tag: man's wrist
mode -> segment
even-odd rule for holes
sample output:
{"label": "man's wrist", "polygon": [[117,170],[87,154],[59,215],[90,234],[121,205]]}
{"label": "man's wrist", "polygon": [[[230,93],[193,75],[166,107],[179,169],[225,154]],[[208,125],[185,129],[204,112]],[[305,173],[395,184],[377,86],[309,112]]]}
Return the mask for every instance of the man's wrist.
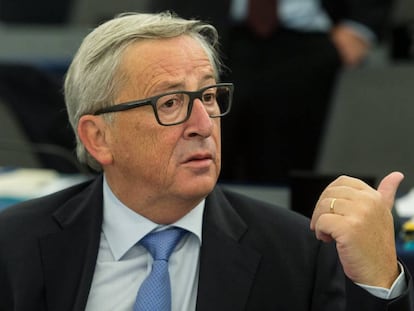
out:
{"label": "man's wrist", "polygon": [[403,293],[407,288],[408,284],[407,286],[405,275],[404,267],[398,262],[399,267],[401,272],[400,273],[390,288],[386,288],[366,285],[358,283],[354,283],[356,284],[364,289],[374,296],[378,297],[379,298],[390,300],[398,297],[403,294]]}

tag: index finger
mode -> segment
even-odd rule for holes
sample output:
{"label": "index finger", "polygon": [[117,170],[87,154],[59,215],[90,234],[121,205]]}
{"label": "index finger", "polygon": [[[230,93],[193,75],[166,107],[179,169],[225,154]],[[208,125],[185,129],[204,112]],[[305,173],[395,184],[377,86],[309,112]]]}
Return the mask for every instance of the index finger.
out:
{"label": "index finger", "polygon": [[360,193],[364,192],[375,191],[373,188],[363,181],[357,178],[349,176],[343,175],[337,178],[328,185],[321,194],[316,204],[312,215],[310,227],[314,231],[316,221],[318,220],[321,215],[331,212],[331,205],[334,200],[343,199],[347,201],[356,195],[355,193],[360,192]]}

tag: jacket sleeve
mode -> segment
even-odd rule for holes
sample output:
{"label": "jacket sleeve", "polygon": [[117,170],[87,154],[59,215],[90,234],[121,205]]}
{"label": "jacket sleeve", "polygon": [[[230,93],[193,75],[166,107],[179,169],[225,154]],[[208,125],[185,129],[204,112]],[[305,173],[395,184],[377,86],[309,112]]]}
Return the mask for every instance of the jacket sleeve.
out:
{"label": "jacket sleeve", "polygon": [[354,284],[351,280],[347,279],[346,281],[347,311],[362,310],[394,311],[410,311],[414,310],[414,296],[412,280],[411,276],[408,271],[407,267],[404,267],[406,279],[408,285],[406,291],[400,296],[394,299],[390,300],[385,300],[374,296],[370,294],[362,288]]}
{"label": "jacket sleeve", "polygon": [[376,297],[372,295],[367,291],[354,283],[344,275],[343,270],[336,252],[334,243],[326,244],[322,243],[320,249],[315,271],[315,284],[312,301],[312,311],[328,310],[363,311],[414,311],[414,296],[412,279],[407,268],[404,267],[406,277],[407,287],[406,291],[400,296],[391,300],[387,300]]}

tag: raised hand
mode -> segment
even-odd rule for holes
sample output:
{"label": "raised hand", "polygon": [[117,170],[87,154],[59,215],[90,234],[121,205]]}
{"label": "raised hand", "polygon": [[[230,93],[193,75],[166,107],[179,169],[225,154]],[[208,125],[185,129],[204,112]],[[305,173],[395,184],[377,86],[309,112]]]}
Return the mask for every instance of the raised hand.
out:
{"label": "raised hand", "polygon": [[345,273],[352,281],[367,285],[390,288],[399,273],[395,244],[393,218],[391,213],[394,203],[395,194],[399,185],[403,178],[402,173],[394,172],[385,177],[380,183],[377,190],[372,188],[361,180],[346,176],[341,176],[331,183],[322,193],[316,205],[311,222],[311,229],[315,231],[316,237],[325,242],[335,241],[339,257]]}

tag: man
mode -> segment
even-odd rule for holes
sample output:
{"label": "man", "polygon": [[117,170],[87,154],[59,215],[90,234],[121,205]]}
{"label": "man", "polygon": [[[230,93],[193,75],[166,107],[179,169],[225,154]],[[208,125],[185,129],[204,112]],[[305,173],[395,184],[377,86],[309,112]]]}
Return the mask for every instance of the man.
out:
{"label": "man", "polygon": [[[409,273],[397,260],[394,243],[391,209],[395,192],[403,175],[393,172],[384,179],[376,191],[357,179],[341,176],[322,193],[311,222],[295,213],[222,189],[216,185],[220,170],[220,118],[229,112],[232,98],[232,84],[218,82],[220,63],[216,53],[217,33],[212,26],[196,21],[188,21],[166,14],[130,14],[118,17],[101,25],[85,38],[69,69],[65,84],[65,94],[69,117],[78,138],[78,158],[103,173],[95,179],[51,195],[12,207],[0,214],[0,310],[140,310],[142,287],[146,287],[158,260],[146,243],[147,237],[178,228],[186,232],[170,257],[166,281],[155,283],[152,292],[167,288],[163,295],[154,295],[155,304],[168,296],[165,310],[408,310],[412,310],[412,282]],[[334,250],[334,243],[319,242],[335,240],[339,261]],[[145,302],[147,309],[162,310]]]}
{"label": "man", "polygon": [[291,172],[295,170],[312,170],[316,168],[318,153],[323,137],[326,120],[329,113],[338,75],[343,67],[354,67],[363,63],[370,50],[381,39],[387,24],[387,18],[392,0],[277,0],[277,8],[269,8],[265,12],[273,11],[276,21],[267,33],[258,32],[251,21],[250,7],[255,3],[271,5],[272,0],[156,0],[152,2],[154,10],[170,9],[185,17],[194,17],[209,21],[218,27],[222,40],[222,52],[227,58],[226,64],[231,68],[224,75],[224,79],[233,81],[238,88],[234,98],[237,103],[223,126],[223,158],[221,180],[228,182],[283,184],[288,183]]}

